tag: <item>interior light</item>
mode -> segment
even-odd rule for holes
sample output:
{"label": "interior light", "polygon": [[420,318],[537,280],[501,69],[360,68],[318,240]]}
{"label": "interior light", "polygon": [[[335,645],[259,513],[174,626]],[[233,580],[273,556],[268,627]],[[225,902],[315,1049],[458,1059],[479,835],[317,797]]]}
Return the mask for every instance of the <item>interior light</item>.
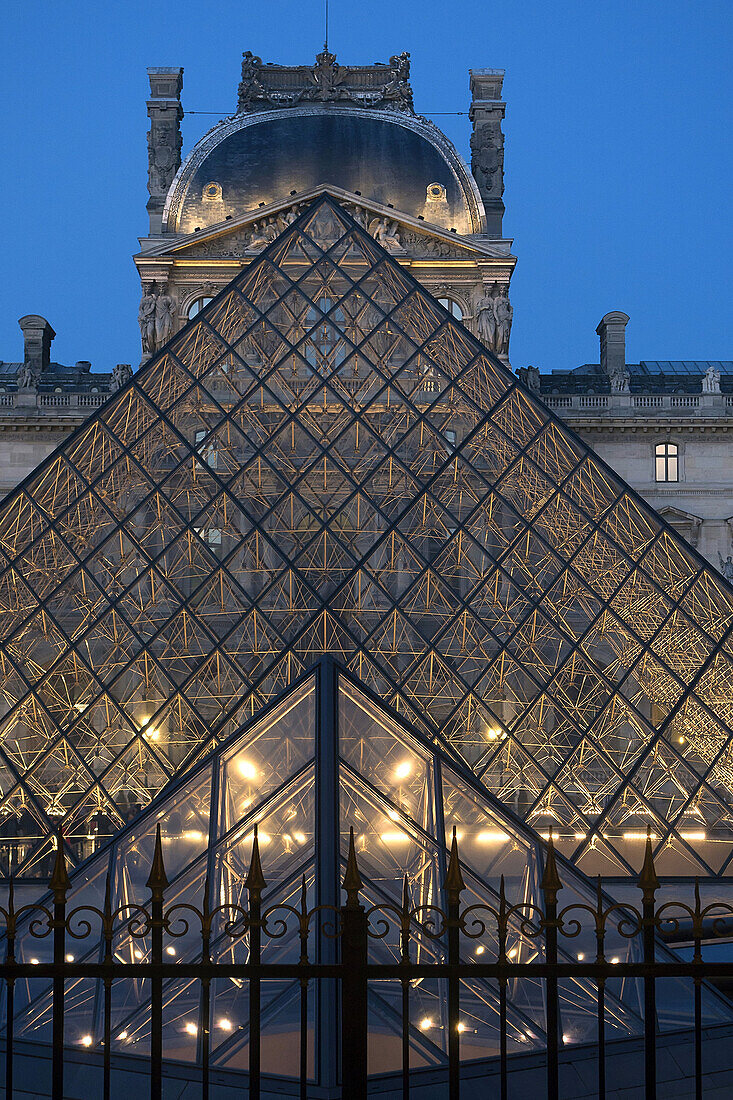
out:
{"label": "interior light", "polygon": [[571,1038],[568,1034],[563,1034],[562,1039],[563,1043],[567,1044],[571,1042]]}
{"label": "interior light", "polygon": [[88,1034],[81,1037],[81,1044],[86,1047],[92,1046],[93,1041],[92,1036]]}
{"label": "interior light", "polygon": [[410,838],[408,834],[404,832],[386,832],[381,834],[381,839],[385,844],[396,843],[406,843],[410,841]]}
{"label": "interior light", "polygon": [[514,946],[508,953],[508,958],[510,959],[515,959],[518,953],[518,948]]}
{"label": "interior light", "polygon": [[167,946],[166,949],[166,953],[170,956],[175,956],[176,954],[176,949],[172,946]]}
{"label": "interior light", "polygon": [[73,962],[75,958],[73,954],[67,954],[65,957],[67,963],[69,963]]}
{"label": "interior light", "polygon": [[138,949],[134,949],[133,953],[135,958],[139,960],[143,958],[143,952]]}
{"label": "interior light", "polygon": [[432,1019],[429,1017],[424,1017],[420,1022],[420,1028],[423,1030],[428,1030],[434,1026]]}
{"label": "interior light", "polygon": [[233,1026],[231,1022],[228,1018],[221,1018],[218,1022],[218,1027],[223,1030],[227,1031],[231,1031]]}
{"label": "interior light", "polygon": [[619,963],[620,961],[619,956],[615,956],[610,959],[610,963],[615,965]]}
{"label": "interior light", "polygon": [[680,736],[678,739],[679,743],[681,744],[685,743],[685,739],[686,740],[684,736]]}
{"label": "interior light", "polygon": [[463,1022],[459,1022],[457,1025],[457,1032],[462,1033],[466,1031],[466,1026]]}
{"label": "interior light", "polygon": [[196,1024],[192,1022],[187,1022],[184,1029],[186,1033],[193,1036],[197,1035],[198,1029]]}
{"label": "interior light", "polygon": [[502,734],[502,729],[495,727],[490,727],[487,731],[487,737],[489,741],[494,741],[500,738]]}
{"label": "interior light", "polygon": [[622,838],[625,840],[646,840],[648,835],[652,840],[658,840],[658,835],[652,831],[649,835],[646,831],[628,831],[622,833]]}
{"label": "interior light", "polygon": [[395,775],[397,779],[405,779],[412,773],[412,762],[408,760],[398,764],[395,770]]}
{"label": "interior light", "polygon": [[128,1037],[128,1032],[124,1029],[117,1037],[118,1041],[123,1041],[127,1039]]}
{"label": "interior light", "polygon": [[307,839],[306,835],[303,832],[297,831],[292,834],[293,838],[297,843],[302,845],[306,843]]}
{"label": "interior light", "polygon": [[476,834],[476,841],[481,843],[504,842],[508,841],[510,838],[509,834],[501,830],[486,830]]}
{"label": "interior light", "polygon": [[581,952],[577,954],[577,957],[578,961],[583,961],[585,957],[585,953]]}
{"label": "interior light", "polygon": [[587,838],[587,834],[583,832],[577,832],[575,833],[574,834],[574,839],[579,841]]}
{"label": "interior light", "polygon": [[706,840],[706,832],[701,830],[681,830],[680,833],[681,838],[692,841],[702,841]]}
{"label": "interior light", "polygon": [[182,835],[183,839],[191,841],[201,841],[204,837],[203,831],[197,830],[186,830]]}
{"label": "interior light", "polygon": [[475,954],[478,955],[482,955],[485,951],[485,947],[481,945],[479,945],[476,949]]}
{"label": "interior light", "polygon": [[257,770],[252,762],[241,757],[237,762],[238,769],[243,778],[249,780],[255,780],[257,777]]}
{"label": "interior light", "polygon": [[160,739],[160,731],[157,727],[144,731],[143,735],[145,739],[149,741],[156,742]]}

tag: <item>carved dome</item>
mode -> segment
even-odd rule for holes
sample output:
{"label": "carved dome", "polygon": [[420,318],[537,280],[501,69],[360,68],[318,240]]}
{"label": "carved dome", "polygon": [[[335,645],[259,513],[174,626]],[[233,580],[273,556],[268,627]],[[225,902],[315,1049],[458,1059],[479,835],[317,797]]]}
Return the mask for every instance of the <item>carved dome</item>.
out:
{"label": "carved dome", "polygon": [[394,205],[395,211],[421,217],[466,235],[484,231],[484,210],[476,185],[455,148],[432,123],[412,115],[376,109],[308,106],[236,116],[219,123],[192,149],[173,182],[165,205],[163,232],[188,233],[255,209],[261,204],[286,200],[291,193],[330,183],[351,192],[360,192],[364,199]]}

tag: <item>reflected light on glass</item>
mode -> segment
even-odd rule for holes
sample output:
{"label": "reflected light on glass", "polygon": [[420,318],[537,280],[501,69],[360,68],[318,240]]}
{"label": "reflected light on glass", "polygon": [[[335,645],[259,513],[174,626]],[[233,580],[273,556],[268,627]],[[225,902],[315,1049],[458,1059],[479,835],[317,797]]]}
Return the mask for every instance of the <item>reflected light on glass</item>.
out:
{"label": "reflected light on glass", "polygon": [[384,843],[389,844],[408,843],[410,840],[408,833],[395,831],[396,832],[385,832],[381,834],[381,838]]}
{"label": "reflected light on glass", "polygon": [[307,840],[306,836],[303,832],[295,831],[292,835],[293,839],[299,844],[305,844]]}
{"label": "reflected light on glass", "polygon": [[228,1018],[221,1018],[218,1022],[218,1027],[222,1030],[227,1031],[231,1031],[233,1026],[231,1022]]}
{"label": "reflected light on glass", "polygon": [[73,962],[75,957],[73,954],[68,954],[65,956],[65,960],[68,964],[69,963]]}
{"label": "reflected light on glass", "polygon": [[187,1022],[184,1029],[186,1033],[193,1036],[197,1035],[198,1029],[196,1024],[192,1022]]}
{"label": "reflected light on glass", "polygon": [[412,771],[412,765],[411,761],[402,761],[395,769],[395,776],[398,780],[402,780],[408,778]]}
{"label": "reflected light on glass", "polygon": [[434,1026],[433,1021],[430,1017],[424,1017],[420,1022],[420,1026],[421,1030],[428,1030]]}
{"label": "reflected light on glass", "polygon": [[256,780],[258,773],[256,768],[252,762],[241,757],[237,762],[237,767],[242,777],[247,780]]}
{"label": "reflected light on glass", "polygon": [[127,1039],[128,1037],[128,1033],[126,1030],[122,1030],[117,1037],[118,1041],[123,1041]]}
{"label": "reflected light on glass", "polygon": [[176,950],[173,946],[169,946],[165,948],[167,954],[170,956],[175,956],[176,954]]}
{"label": "reflected light on glass", "polygon": [[486,843],[499,843],[508,841],[510,838],[509,834],[501,830],[485,830],[477,834],[476,837],[477,842]]}
{"label": "reflected light on glass", "polygon": [[92,1036],[88,1034],[81,1037],[81,1044],[86,1047],[92,1046],[93,1041]]}

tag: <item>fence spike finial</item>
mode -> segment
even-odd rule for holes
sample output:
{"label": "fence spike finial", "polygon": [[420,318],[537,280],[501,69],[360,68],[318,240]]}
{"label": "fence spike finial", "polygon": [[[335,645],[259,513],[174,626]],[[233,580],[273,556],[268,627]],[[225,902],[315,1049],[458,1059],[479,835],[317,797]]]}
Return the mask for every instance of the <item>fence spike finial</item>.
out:
{"label": "fence spike finial", "polygon": [[154,853],[150,871],[146,885],[150,889],[153,894],[162,894],[169,884],[165,870],[163,855],[160,823],[158,822],[156,829],[156,835]]}
{"label": "fence spike finial", "polygon": [[447,871],[444,883],[444,888],[447,893],[449,902],[458,904],[460,898],[460,894],[465,888],[465,883],[461,872],[456,831],[456,827],[453,825],[451,847]]}
{"label": "fence spike finial", "polygon": [[57,839],[57,845],[53,871],[49,882],[49,886],[54,895],[54,901],[58,904],[63,904],[66,899],[66,894],[71,884],[67,871],[63,845],[63,833],[59,831]]}
{"label": "fence spike finial", "polygon": [[353,908],[359,906],[359,892],[363,888],[363,884],[359,871],[356,857],[353,825],[350,829],[349,849],[346,869],[343,881],[342,888],[346,893],[347,899],[346,904],[347,908]]}
{"label": "fence spike finial", "polygon": [[408,913],[410,908],[411,901],[410,896],[408,876],[406,872],[403,877],[403,886],[402,901],[403,913]]}
{"label": "fence spike finial", "polygon": [[540,885],[548,901],[555,902],[557,898],[557,894],[563,887],[556,864],[554,844],[552,827],[550,827],[547,844],[547,851],[544,869]]}
{"label": "fence spike finial", "polygon": [[651,826],[647,824],[647,833],[644,862],[638,880],[638,884],[643,893],[643,898],[644,902],[654,902],[654,896],[660,885],[655,869],[651,833]]}
{"label": "fence spike finial", "polygon": [[245,888],[249,891],[251,896],[261,894],[266,884],[262,868],[260,856],[258,834],[258,825],[254,824],[254,831],[252,851],[250,865],[245,882]]}

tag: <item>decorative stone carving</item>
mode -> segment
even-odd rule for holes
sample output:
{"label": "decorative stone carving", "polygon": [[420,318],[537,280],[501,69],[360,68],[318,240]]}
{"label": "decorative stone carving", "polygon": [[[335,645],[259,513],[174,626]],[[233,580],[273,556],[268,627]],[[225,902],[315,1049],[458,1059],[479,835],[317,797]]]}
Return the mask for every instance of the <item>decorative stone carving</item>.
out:
{"label": "decorative stone carving", "polygon": [[17,375],[17,385],[19,389],[37,389],[38,379],[38,374],[31,363],[26,362],[21,365]]}
{"label": "decorative stone carving", "polygon": [[173,322],[175,310],[175,301],[168,291],[168,287],[164,287],[162,292],[157,296],[155,308],[155,343],[156,349],[160,349],[170,338],[173,328]]}
{"label": "decorative stone carving", "polygon": [[409,230],[401,229],[400,234],[403,247],[413,256],[417,258],[458,258],[465,257],[466,252],[443,240],[418,233]]}
{"label": "decorative stone carving", "polygon": [[130,364],[120,363],[113,368],[109,387],[110,393],[115,393],[125,385],[132,377],[133,372]]}
{"label": "decorative stone carving", "polygon": [[540,395],[541,389],[541,377],[539,369],[529,364],[527,367],[519,368],[516,372],[520,382],[524,384],[530,392],[536,395]]}
{"label": "decorative stone carving", "polygon": [[494,308],[494,299],[490,295],[488,286],[484,284],[484,293],[476,305],[477,333],[479,338],[491,351],[495,350],[496,338],[496,318]]}
{"label": "decorative stone carving", "polygon": [[246,252],[260,251],[277,238],[277,236],[292,224],[303,208],[303,204],[294,204],[290,208],[256,221],[226,236],[202,242],[187,251],[187,255],[236,258]]}
{"label": "decorative stone carving", "polygon": [[153,354],[156,348],[156,320],[157,286],[155,282],[148,288],[144,287],[138,314],[138,321],[140,329],[143,356],[149,356]]}
{"label": "decorative stone carving", "polygon": [[495,349],[497,354],[506,356],[508,352],[510,336],[513,319],[513,309],[505,290],[500,284],[496,284],[494,294],[494,313],[496,321],[496,332]]}
{"label": "decorative stone carving", "polygon": [[704,373],[702,380],[702,393],[707,394],[721,394],[721,371],[712,365]]}
{"label": "decorative stone carving", "polygon": [[385,217],[375,217],[370,221],[368,229],[369,234],[390,252],[401,248],[399,225],[395,220],[391,221]]}
{"label": "decorative stone carving", "polygon": [[388,63],[379,63],[369,66],[341,66],[325,44],[323,51],[317,55],[314,66],[286,66],[271,64],[264,65],[261,58],[250,51],[243,53],[241,79],[238,90],[238,113],[261,109],[269,106],[292,107],[304,102],[335,103],[348,102],[367,107],[381,107],[413,112],[412,90],[409,83],[410,67],[410,54],[405,52],[391,56]]}
{"label": "decorative stone carving", "polygon": [[473,132],[470,142],[472,156],[471,165],[472,172],[479,186],[482,196],[501,198],[504,192],[503,168],[504,164],[504,137],[498,122],[485,124]]}
{"label": "decorative stone carving", "polygon": [[733,557],[729,554],[725,561],[718,550],[718,555],[720,563],[720,570],[725,579],[731,583],[733,583]]}
{"label": "decorative stone carving", "polygon": [[630,372],[627,367],[618,365],[613,370],[609,377],[610,387],[611,394],[630,394]]}

